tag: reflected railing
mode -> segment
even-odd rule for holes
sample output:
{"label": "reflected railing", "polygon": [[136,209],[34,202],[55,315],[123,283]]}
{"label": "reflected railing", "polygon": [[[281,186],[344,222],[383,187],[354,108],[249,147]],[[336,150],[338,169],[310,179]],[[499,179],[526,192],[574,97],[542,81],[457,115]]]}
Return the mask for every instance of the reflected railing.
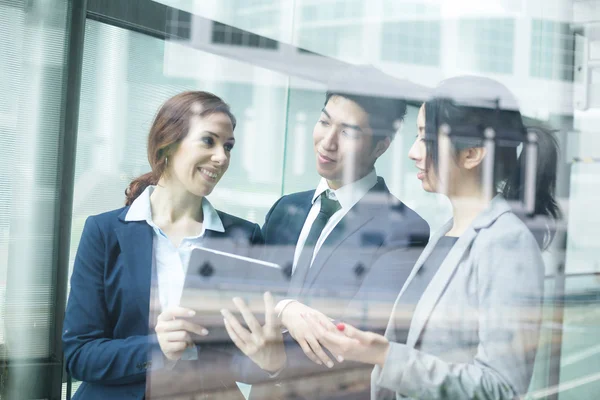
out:
{"label": "reflected railing", "polygon": [[[600,382],[600,376],[590,375],[589,366],[600,364],[600,346],[597,341],[600,330],[600,273],[591,273],[559,274],[547,275],[545,279],[544,312],[534,374],[527,398],[535,399],[556,396],[563,390],[575,390],[584,388],[586,393],[595,389],[585,389],[586,385]],[[338,390],[340,395],[353,393],[369,384],[370,366],[361,367],[335,371],[325,374],[310,374],[298,376],[290,381],[302,381],[303,390],[310,388],[316,392],[320,390]],[[81,383],[68,377],[63,386],[65,390],[63,399],[69,400]],[[362,318],[364,322],[370,320],[369,308],[365,306]],[[374,328],[386,328],[378,322],[388,322],[377,318],[378,324]],[[564,288],[561,293],[561,280]]]}

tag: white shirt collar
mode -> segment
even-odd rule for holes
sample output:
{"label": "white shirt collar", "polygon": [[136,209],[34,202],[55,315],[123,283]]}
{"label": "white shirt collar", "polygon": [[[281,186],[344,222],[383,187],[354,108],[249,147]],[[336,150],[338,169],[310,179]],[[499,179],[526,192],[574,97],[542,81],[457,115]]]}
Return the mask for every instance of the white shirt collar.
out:
{"label": "white shirt collar", "polygon": [[[155,188],[156,187],[151,185],[146,188],[139,197],[134,200],[129,209],[125,218],[125,221],[145,221],[153,227],[152,215],[150,197]],[[203,219],[203,231],[208,230],[219,232],[225,232],[225,230],[221,220],[217,212],[211,204],[205,197],[202,201]]]}
{"label": "white shirt collar", "polygon": [[330,189],[326,179],[322,177],[315,191],[312,201],[314,203],[319,196],[324,192],[330,190],[328,197],[335,199],[339,202],[343,210],[349,210],[369,192],[374,187],[377,182],[377,175],[374,168],[371,172],[364,177],[358,180],[343,186],[336,190]]}

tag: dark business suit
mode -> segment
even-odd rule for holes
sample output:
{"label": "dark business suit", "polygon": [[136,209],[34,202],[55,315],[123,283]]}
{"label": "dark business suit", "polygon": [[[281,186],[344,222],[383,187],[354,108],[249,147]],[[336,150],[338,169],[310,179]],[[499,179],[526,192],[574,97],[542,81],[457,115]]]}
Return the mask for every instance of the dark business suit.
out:
{"label": "dark business suit", "polygon": [[[421,217],[391,194],[382,178],[378,178],[376,185],[349,211],[335,227],[315,256],[306,278],[299,289],[299,297],[311,299],[332,296],[337,298],[341,296],[349,301],[353,299],[394,301],[420,252],[427,243],[429,236],[429,226]],[[285,196],[278,200],[268,213],[262,230],[266,248],[266,259],[291,268],[297,241],[312,205],[313,191],[306,191]],[[389,257],[389,252],[405,251],[402,253],[394,253],[395,257]]]}
{"label": "dark business suit", "polygon": [[[129,206],[92,217],[87,219],[78,249],[71,281],[71,289],[64,322],[63,341],[67,371],[76,379],[84,381],[73,399],[97,400],[112,399],[142,399],[146,393],[146,375],[154,369],[160,370],[156,356],[161,351],[153,329],[157,318],[151,312],[151,289],[152,283],[156,281],[156,272],[152,269],[153,246],[153,230],[145,221],[125,221]],[[206,230],[202,246],[234,252],[263,241],[259,226],[239,218],[218,211],[225,230],[223,233]],[[197,363],[216,363],[219,358],[216,353],[202,349],[199,353]],[[225,386],[235,387],[235,381],[227,375],[220,377]],[[222,363],[229,368],[229,359]]]}
{"label": "dark business suit", "polygon": [[[421,217],[391,194],[383,179],[378,177],[376,185],[346,214],[329,235],[316,255],[305,280],[290,289],[295,298],[316,308],[332,318],[339,318],[373,330],[384,331],[395,300],[419,255],[429,239],[429,226]],[[266,258],[291,270],[296,244],[312,205],[314,190],[284,196],[276,202],[269,212],[262,230],[266,249]],[[328,368],[315,365],[304,354],[295,342],[289,340],[286,344],[288,366],[277,379],[282,380],[307,374],[324,373]],[[267,398],[268,388],[255,387],[252,392],[252,399]],[[363,312],[365,305],[369,310],[367,316]]]}

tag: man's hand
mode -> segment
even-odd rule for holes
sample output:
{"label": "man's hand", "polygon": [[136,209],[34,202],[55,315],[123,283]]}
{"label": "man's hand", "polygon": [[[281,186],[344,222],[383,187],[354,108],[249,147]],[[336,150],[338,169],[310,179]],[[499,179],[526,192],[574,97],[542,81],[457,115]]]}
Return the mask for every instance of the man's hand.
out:
{"label": "man's hand", "polygon": [[313,320],[317,321],[322,328],[335,331],[335,325],[331,322],[329,318],[322,313],[296,301],[285,306],[281,314],[281,319],[282,323],[288,330],[291,336],[298,342],[306,356],[314,362],[319,365],[325,364],[327,367],[332,368],[334,363],[322,348],[316,336],[313,328],[306,317],[310,316]]}
{"label": "man's hand", "polygon": [[280,370],[286,365],[286,356],[281,328],[281,325],[275,313],[273,296],[268,292],[264,294],[265,314],[265,325],[261,327],[257,320],[243,300],[239,298],[234,298],[233,302],[242,315],[250,331],[242,326],[234,315],[228,310],[221,311],[224,317],[225,327],[230,337],[236,346],[257,365],[262,369],[272,373]]}

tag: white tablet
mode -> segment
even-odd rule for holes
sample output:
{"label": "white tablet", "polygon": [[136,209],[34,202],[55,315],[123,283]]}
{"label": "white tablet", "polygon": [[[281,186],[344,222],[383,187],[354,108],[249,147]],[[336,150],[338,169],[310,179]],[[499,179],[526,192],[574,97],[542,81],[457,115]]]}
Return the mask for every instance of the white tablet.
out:
{"label": "white tablet", "polygon": [[277,264],[267,262],[257,259],[206,248],[196,248],[192,250],[180,304],[183,307],[195,310],[197,314],[190,320],[207,328],[209,332],[208,337],[194,337],[195,342],[217,342],[230,341],[223,325],[223,318],[220,311],[225,308],[233,312],[241,323],[245,324],[232,301],[233,297],[240,297],[244,300],[261,324],[264,323],[264,308],[263,293],[269,290],[275,298],[284,297],[287,292],[290,281],[289,275]]}
{"label": "white tablet", "polygon": [[277,264],[222,251],[205,248],[194,248],[191,254],[185,284],[185,289],[235,290],[242,292],[258,292],[271,291],[275,293],[285,293],[289,285],[289,275]]}

